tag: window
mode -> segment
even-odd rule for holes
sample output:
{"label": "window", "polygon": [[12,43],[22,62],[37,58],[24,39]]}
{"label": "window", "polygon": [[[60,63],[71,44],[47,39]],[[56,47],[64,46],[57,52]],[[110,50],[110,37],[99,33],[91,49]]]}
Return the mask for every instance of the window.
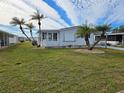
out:
{"label": "window", "polygon": [[57,41],[57,33],[53,33],[53,40],[56,41]]}
{"label": "window", "polygon": [[52,38],[52,33],[48,33],[48,40],[50,40],[51,42]]}
{"label": "window", "polygon": [[47,33],[45,32],[42,33],[42,38],[43,40],[47,39]]}

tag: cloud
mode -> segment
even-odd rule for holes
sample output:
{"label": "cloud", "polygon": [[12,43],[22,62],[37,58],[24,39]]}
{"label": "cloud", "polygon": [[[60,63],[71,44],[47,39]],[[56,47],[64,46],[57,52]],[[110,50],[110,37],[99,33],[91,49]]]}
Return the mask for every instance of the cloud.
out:
{"label": "cloud", "polygon": [[88,20],[88,22],[93,24],[97,24],[98,21],[101,21],[102,24],[106,23],[110,24],[108,23],[115,23],[121,21],[123,22],[124,20],[124,12],[122,12],[124,8],[124,1],[122,0],[78,0],[77,1],[81,2],[77,4],[77,2],[75,2],[76,0],[71,0],[73,1],[75,6],[81,6],[83,7],[81,11],[82,15],[81,19],[82,19],[83,22],[85,22],[85,20]]}
{"label": "cloud", "polygon": [[66,13],[69,18],[70,18],[73,23],[73,25],[77,25],[82,24],[87,20],[89,24],[90,23],[97,25],[99,22],[99,20],[101,24],[110,23],[114,23],[119,21],[123,22],[124,20],[124,12],[122,12],[124,7],[124,1],[122,0],[52,0],[57,3],[57,5],[63,9]]}
{"label": "cloud", "polygon": [[[53,0],[59,7],[63,9],[70,20],[73,24],[72,26],[77,25],[83,24],[87,19],[89,24],[90,23],[97,25],[98,24],[100,24],[109,23],[118,25],[122,25],[124,22],[124,11],[123,13],[124,5],[124,0]],[[45,29],[57,29],[69,26],[64,19],[62,19],[58,11],[53,8],[53,7],[48,5],[47,3],[42,0],[0,0],[0,24],[6,25],[10,26],[9,23],[11,19],[12,18],[16,16],[17,17],[22,17],[26,19],[26,21],[28,21],[31,14],[32,16],[33,12],[35,12],[36,9],[40,10],[41,13],[45,14],[48,18],[43,20],[42,24],[42,28]],[[36,27],[37,25],[37,21],[33,21],[35,25]],[[8,28],[7,30],[9,30]]]}
{"label": "cloud", "polygon": [[22,0],[26,3],[28,4],[26,5],[30,5],[30,6],[35,8],[36,9],[40,10],[41,12],[42,13],[46,15],[49,19],[54,21],[61,25],[63,27],[65,27],[70,26],[64,21],[66,20],[61,19],[61,18],[57,11],[56,11],[46,3],[42,0],[34,0],[36,1],[30,0],[31,1],[27,0]]}
{"label": "cloud", "polygon": [[120,0],[117,1],[119,2],[115,2],[117,3],[113,6],[116,8],[113,8],[112,12],[107,19],[106,22],[112,23],[119,22],[124,22],[124,12],[122,12],[124,8],[124,1]]}
{"label": "cloud", "polygon": [[71,0],[53,0],[55,3],[65,11],[67,15],[71,20],[73,24],[74,25],[78,25],[79,23],[79,19],[77,13],[76,8],[73,4]]}
{"label": "cloud", "polygon": [[[11,19],[11,18],[16,17],[22,18],[20,17],[22,17],[28,21],[30,16],[31,15],[37,10],[35,9],[39,9],[41,13],[45,14],[48,18],[43,21],[43,29],[54,29],[52,28],[56,29],[64,27],[67,27],[68,25],[64,20],[60,18],[59,14],[51,7],[46,4],[46,3],[41,0],[3,0],[1,1],[0,2],[0,24],[9,25],[9,23]],[[36,25],[37,25],[36,21],[35,24]]]}

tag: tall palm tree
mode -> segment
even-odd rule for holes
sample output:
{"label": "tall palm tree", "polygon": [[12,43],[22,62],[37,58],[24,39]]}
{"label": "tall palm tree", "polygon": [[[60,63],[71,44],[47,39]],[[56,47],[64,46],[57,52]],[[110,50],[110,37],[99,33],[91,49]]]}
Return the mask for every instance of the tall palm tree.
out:
{"label": "tall palm tree", "polygon": [[46,18],[43,14],[39,14],[41,13],[37,10],[38,11],[33,14],[35,15],[31,15],[31,20],[37,20],[38,22],[39,32],[38,30],[39,35],[38,39],[39,47],[40,45],[42,40],[42,36],[41,25],[41,20],[45,18]]}
{"label": "tall palm tree", "polygon": [[105,24],[104,25],[96,26],[96,28],[97,32],[101,32],[100,38],[96,41],[90,49],[91,51],[102,39],[103,38],[105,37],[105,33],[111,29],[111,25]]}
{"label": "tall palm tree", "polygon": [[29,24],[25,24],[30,31],[30,34],[33,41],[35,41],[34,37],[33,36],[32,29],[36,27],[32,24],[34,23],[27,23]]}
{"label": "tall palm tree", "polygon": [[90,33],[96,30],[92,27],[85,25],[81,26],[79,26],[76,34],[77,34],[77,37],[85,38],[86,45],[87,45],[89,49],[90,47],[90,41],[89,43]]}
{"label": "tall palm tree", "polygon": [[18,25],[22,33],[26,36],[29,41],[31,41],[31,40],[27,35],[23,29],[22,25],[26,24],[25,23],[24,19],[22,19],[24,18],[20,19],[16,17],[12,18],[12,20],[10,22],[10,24],[14,25],[12,26],[17,26]]}

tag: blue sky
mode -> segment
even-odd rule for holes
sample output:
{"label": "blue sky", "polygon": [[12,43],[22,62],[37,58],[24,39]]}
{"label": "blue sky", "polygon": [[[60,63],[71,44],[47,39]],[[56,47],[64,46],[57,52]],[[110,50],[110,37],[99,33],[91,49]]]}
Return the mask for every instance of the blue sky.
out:
{"label": "blue sky", "polygon": [[[9,24],[9,23],[11,20],[11,18],[15,17],[24,18],[28,24],[30,18],[30,14],[31,16],[36,10],[37,9],[43,14],[48,17],[42,21],[42,29],[58,29],[71,26],[75,26],[83,24],[86,20],[87,20],[89,24],[99,25],[102,24],[112,24],[113,27],[119,26],[124,24],[124,12],[122,12],[124,8],[124,0],[1,0],[0,3],[0,29],[3,30],[17,34],[21,34],[21,32],[19,32],[18,27],[14,27]],[[37,27],[37,23],[36,21],[32,21],[36,27]],[[27,33],[29,33],[28,30]],[[36,32],[35,30],[34,33]],[[83,9],[82,7],[83,5]]]}
{"label": "blue sky", "polygon": [[51,7],[57,11],[62,19],[66,21],[70,26],[72,26],[72,22],[71,21],[68,17],[65,11],[60,7],[52,0],[44,0],[44,2],[45,2]]}

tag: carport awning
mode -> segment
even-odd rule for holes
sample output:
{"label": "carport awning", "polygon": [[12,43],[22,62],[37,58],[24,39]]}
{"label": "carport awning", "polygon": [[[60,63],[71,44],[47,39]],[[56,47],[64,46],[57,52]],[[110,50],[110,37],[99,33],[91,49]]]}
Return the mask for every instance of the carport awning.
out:
{"label": "carport awning", "polygon": [[1,30],[0,29],[0,33],[5,33],[6,34],[15,36],[15,35],[5,31]]}
{"label": "carport awning", "polygon": [[[112,33],[106,35],[124,35],[123,31],[122,33]],[[100,36],[100,34],[96,34],[95,36]]]}

